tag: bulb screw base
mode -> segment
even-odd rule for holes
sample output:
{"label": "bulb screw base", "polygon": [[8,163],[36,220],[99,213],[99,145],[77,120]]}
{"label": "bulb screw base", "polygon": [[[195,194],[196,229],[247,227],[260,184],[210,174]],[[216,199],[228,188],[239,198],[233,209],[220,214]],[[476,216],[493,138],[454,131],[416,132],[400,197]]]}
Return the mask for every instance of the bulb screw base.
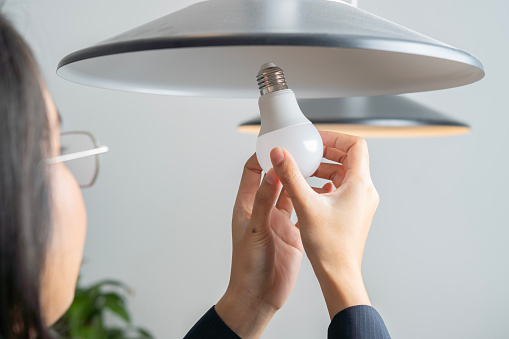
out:
{"label": "bulb screw base", "polygon": [[284,74],[282,69],[273,63],[267,63],[262,65],[256,77],[261,96],[262,95],[286,89],[288,88]]}

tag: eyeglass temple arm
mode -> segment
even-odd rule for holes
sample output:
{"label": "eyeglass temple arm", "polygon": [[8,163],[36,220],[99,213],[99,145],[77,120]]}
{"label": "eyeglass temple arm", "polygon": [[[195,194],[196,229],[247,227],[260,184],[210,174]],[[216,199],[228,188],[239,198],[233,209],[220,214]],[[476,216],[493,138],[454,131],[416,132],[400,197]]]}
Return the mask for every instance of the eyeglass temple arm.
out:
{"label": "eyeglass temple arm", "polygon": [[90,156],[101,154],[105,153],[109,151],[109,147],[107,146],[101,146],[96,148],[84,151],[77,152],[69,154],[59,156],[47,159],[47,164],[51,164],[68,161],[77,159]]}

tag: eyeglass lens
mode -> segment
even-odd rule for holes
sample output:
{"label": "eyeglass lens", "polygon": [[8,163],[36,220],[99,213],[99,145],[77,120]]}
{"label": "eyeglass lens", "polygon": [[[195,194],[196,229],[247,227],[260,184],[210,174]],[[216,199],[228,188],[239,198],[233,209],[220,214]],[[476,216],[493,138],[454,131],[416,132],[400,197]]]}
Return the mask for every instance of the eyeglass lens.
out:
{"label": "eyeglass lens", "polygon": [[[97,173],[99,164],[98,161],[98,156],[88,156],[82,158],[66,161],[65,164],[75,177],[78,183],[82,187],[86,187],[90,186],[94,183]],[[70,133],[61,135],[61,154],[64,155],[89,150],[95,148],[96,145],[92,137],[86,133]]]}

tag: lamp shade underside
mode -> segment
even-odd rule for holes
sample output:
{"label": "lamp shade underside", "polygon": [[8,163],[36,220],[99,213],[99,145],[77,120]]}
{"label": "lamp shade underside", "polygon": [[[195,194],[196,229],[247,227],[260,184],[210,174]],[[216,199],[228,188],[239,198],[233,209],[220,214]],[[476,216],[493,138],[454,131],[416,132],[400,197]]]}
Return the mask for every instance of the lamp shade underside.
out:
{"label": "lamp shade underside", "polygon": [[321,98],[384,95],[435,90],[465,85],[480,80],[485,74],[480,61],[472,55],[388,21],[343,2],[322,0],[211,0],[197,3],[93,46],[68,55],[60,62],[57,72],[61,77],[82,84],[112,89],[184,96],[256,98],[258,94],[253,78],[262,63],[273,62],[284,68],[289,85],[300,98]]}

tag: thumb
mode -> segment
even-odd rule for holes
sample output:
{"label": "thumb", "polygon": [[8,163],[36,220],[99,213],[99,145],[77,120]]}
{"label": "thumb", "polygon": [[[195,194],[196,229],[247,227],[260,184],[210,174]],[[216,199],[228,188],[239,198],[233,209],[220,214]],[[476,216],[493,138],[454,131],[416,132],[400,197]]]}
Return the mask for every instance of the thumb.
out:
{"label": "thumb", "polygon": [[289,152],[281,148],[278,147],[273,149],[270,154],[271,160],[275,171],[294,205],[296,212],[305,208],[308,204],[309,200],[314,192],[311,187],[310,187],[301,173],[295,161]]}

